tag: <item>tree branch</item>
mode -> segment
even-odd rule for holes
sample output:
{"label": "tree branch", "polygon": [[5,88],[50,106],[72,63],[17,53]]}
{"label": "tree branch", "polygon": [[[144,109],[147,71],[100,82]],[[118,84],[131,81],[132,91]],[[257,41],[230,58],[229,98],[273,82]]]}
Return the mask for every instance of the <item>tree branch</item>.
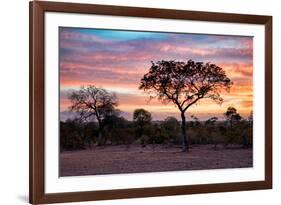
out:
{"label": "tree branch", "polygon": [[199,100],[203,98],[204,97],[199,96],[201,97],[199,97],[192,102],[187,105],[183,110],[184,113],[190,106],[194,104]]}

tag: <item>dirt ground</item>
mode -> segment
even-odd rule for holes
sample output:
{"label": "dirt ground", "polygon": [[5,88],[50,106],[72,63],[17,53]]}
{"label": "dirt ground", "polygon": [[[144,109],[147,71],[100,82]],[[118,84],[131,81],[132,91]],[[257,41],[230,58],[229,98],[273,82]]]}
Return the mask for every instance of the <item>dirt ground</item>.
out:
{"label": "dirt ground", "polygon": [[83,150],[73,151],[63,151],[60,155],[60,176],[70,176],[93,175],[127,173],[154,172],[165,171],[195,170],[229,168],[233,168],[252,167],[253,164],[252,149],[245,149],[236,147],[213,149],[213,145],[193,145],[188,153],[182,152],[180,147],[169,147],[161,145],[155,146],[147,146],[143,148],[139,145],[133,145],[128,148],[123,145],[118,146],[94,147]]}

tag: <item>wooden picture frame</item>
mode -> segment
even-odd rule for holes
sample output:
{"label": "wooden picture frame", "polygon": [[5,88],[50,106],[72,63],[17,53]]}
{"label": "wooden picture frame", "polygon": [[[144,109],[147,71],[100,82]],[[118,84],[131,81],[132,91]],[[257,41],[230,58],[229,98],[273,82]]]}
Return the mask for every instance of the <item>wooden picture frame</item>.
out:
{"label": "wooden picture frame", "polygon": [[[29,197],[30,203],[35,204],[65,202],[130,198],[190,194],[251,190],[272,188],[272,17],[268,16],[222,13],[191,11],[144,8],[126,7],[85,4],[32,1],[29,6],[30,12],[30,34],[29,38],[30,46],[30,76],[30,86],[29,90],[30,94],[29,115],[30,130],[29,157],[30,163],[29,170]],[[222,183],[172,186],[141,188],[108,190],[88,191],[61,193],[45,193],[45,183],[44,178],[45,174],[44,165],[45,156],[44,139],[44,132],[45,128],[44,123],[45,89],[45,70],[44,65],[45,61],[44,56],[45,49],[44,40],[44,16],[46,12],[60,12],[84,14],[90,14],[133,17],[153,18],[162,19],[190,20],[213,22],[241,23],[261,25],[265,26],[265,49],[264,53],[265,57],[264,73],[265,83],[265,142],[264,146],[265,150],[265,179],[261,181],[257,181]]]}

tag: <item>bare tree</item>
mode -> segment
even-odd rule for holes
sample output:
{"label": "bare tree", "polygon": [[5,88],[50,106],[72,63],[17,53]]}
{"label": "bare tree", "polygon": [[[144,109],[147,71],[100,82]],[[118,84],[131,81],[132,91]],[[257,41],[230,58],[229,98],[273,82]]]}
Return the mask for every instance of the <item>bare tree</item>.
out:
{"label": "bare tree", "polygon": [[80,120],[84,121],[93,118],[97,120],[99,128],[98,143],[100,146],[102,138],[104,126],[104,119],[110,115],[114,115],[116,111],[115,107],[117,106],[117,98],[115,94],[110,93],[104,89],[95,87],[94,84],[86,87],[82,86],[79,90],[71,92],[68,97],[71,101],[72,104],[69,110],[73,111],[78,112],[80,116]]}
{"label": "bare tree", "polygon": [[181,126],[182,130],[183,146],[183,151],[188,151],[189,147],[189,142],[186,131],[186,121],[185,112],[193,105],[203,98],[208,98],[213,100],[218,103],[222,103],[223,100],[220,94],[221,89],[229,90],[232,84],[231,80],[226,75],[224,70],[220,67],[214,64],[209,63],[195,62],[192,59],[187,62],[173,61],[165,61],[163,60],[156,63],[152,62],[152,66],[150,67],[149,72],[145,74],[141,80],[139,88],[149,93],[151,98],[157,98],[164,103],[173,102],[179,110],[181,115],[182,122]]}

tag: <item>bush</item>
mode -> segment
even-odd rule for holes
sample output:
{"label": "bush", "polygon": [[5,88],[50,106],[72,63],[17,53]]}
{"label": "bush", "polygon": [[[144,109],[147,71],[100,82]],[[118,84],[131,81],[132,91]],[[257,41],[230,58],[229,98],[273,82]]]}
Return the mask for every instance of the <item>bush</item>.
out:
{"label": "bush", "polygon": [[92,122],[90,123],[80,123],[79,121],[75,120],[68,120],[65,122],[60,122],[60,148],[63,149],[69,150],[76,149],[84,149],[88,144],[88,146],[95,141],[95,137],[97,134],[97,128],[96,124]]}
{"label": "bush", "polygon": [[68,121],[66,122],[61,122],[60,125],[60,145],[62,149],[79,149],[84,148],[84,142],[83,137],[81,134],[81,127],[76,122],[72,121]]}

